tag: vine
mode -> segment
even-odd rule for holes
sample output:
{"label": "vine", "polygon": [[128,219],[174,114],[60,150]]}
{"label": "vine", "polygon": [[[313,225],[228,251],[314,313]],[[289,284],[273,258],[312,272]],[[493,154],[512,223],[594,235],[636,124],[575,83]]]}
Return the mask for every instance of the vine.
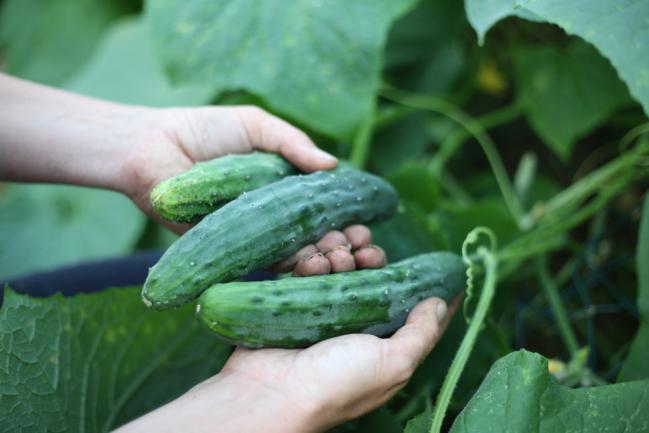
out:
{"label": "vine", "polygon": [[[465,367],[487,315],[494,295],[498,278],[498,263],[496,238],[493,232],[485,227],[477,227],[468,234],[462,246],[462,256],[467,268],[467,295],[464,302],[465,312],[474,294],[474,287],[478,271],[484,268],[484,281],[477,306],[474,315],[468,319],[470,323],[442,385],[433,412],[429,433],[439,433],[454,390]],[[485,235],[488,241],[487,245],[481,244],[481,239]],[[469,250],[475,245],[475,253]]]}

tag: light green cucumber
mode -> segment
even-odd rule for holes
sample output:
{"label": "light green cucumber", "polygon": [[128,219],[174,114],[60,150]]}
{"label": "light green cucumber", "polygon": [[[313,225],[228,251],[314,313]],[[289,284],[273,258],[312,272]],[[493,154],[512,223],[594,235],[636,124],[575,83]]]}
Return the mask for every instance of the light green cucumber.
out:
{"label": "light green cucumber", "polygon": [[175,222],[194,222],[217,209],[242,194],[274,182],[278,181],[287,176],[297,173],[297,169],[279,155],[261,152],[255,152],[246,154],[232,154],[208,161],[196,163],[192,169],[166,180],[156,186],[151,193],[150,200],[155,212],[167,220]]}

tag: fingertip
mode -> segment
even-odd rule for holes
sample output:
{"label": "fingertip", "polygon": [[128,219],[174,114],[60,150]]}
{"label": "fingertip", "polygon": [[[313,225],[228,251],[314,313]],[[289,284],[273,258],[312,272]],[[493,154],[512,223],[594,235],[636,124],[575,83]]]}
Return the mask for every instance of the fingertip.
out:
{"label": "fingertip", "polygon": [[363,247],[368,246],[372,243],[372,235],[370,230],[367,226],[359,224],[355,224],[347,227],[343,230],[343,234],[344,233],[351,244],[352,248],[355,250],[359,249]]}
{"label": "fingertip", "polygon": [[421,322],[425,323],[429,321],[432,316],[439,323],[441,323],[446,315],[448,307],[445,301],[440,298],[428,298],[417,304],[410,313],[407,320],[407,324],[417,324]]}
{"label": "fingertip", "polygon": [[343,232],[337,230],[333,230],[328,232],[316,243],[316,247],[319,251],[323,253],[327,253],[332,250],[338,246],[346,246],[349,242],[347,238]]}
{"label": "fingertip", "polygon": [[322,253],[316,253],[298,262],[293,273],[294,276],[305,276],[327,274],[331,272],[331,265],[329,261]]}
{"label": "fingertip", "polygon": [[325,255],[329,261],[331,266],[331,272],[334,273],[354,271],[355,267],[355,261],[352,255],[348,246],[341,245],[336,247]]}
{"label": "fingertip", "polygon": [[361,269],[370,268],[368,269],[376,268],[380,268],[386,265],[387,261],[386,255],[382,248],[375,245],[368,245],[354,252],[354,256],[357,268]]}

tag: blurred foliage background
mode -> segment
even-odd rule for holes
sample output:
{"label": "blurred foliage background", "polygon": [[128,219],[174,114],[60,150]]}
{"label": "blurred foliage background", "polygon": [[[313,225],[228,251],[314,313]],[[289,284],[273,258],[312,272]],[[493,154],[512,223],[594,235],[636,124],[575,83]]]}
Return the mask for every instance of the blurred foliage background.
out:
{"label": "blurred foliage background", "polygon": [[[545,202],[622,153],[619,141],[632,129],[647,122],[649,53],[647,36],[636,31],[649,14],[644,2],[629,3],[629,7],[589,27],[590,12],[602,13],[612,2],[517,2],[527,6],[514,8],[509,1],[399,0],[277,2],[229,1],[218,2],[169,0],[148,3],[126,0],[4,0],[0,5],[0,64],[7,73],[98,98],[154,106],[253,103],[288,119],[308,132],[321,147],[389,179],[401,193],[401,212],[390,221],[374,227],[375,242],[385,247],[391,261],[436,248],[458,251],[467,232],[477,224],[492,228],[504,246],[526,234],[524,217],[513,212],[478,137],[486,135],[502,162],[502,173],[511,178],[512,194],[528,216],[542,211]],[[638,323],[634,259],[641,204],[647,184],[645,174],[635,172],[587,218],[562,233],[561,245],[546,259],[581,347],[589,347],[584,372],[575,383],[591,383],[593,371],[601,381],[616,381]],[[111,192],[71,186],[2,184],[0,188],[0,280],[73,263],[145,250],[163,250],[175,237],[143,216],[128,199]],[[522,346],[567,362],[575,355],[567,349],[533,264],[525,263],[501,280],[489,319],[452,403],[455,413],[463,407],[495,360]],[[444,376],[465,325],[459,314],[447,335],[408,386],[385,408],[339,429],[347,431],[400,431],[404,422],[426,408]],[[602,184],[588,190],[596,194],[609,184]]]}

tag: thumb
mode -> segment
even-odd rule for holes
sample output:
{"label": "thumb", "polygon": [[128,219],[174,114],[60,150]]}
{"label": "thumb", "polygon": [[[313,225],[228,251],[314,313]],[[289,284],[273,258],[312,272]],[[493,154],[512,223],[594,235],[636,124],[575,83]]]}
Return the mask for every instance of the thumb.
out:
{"label": "thumb", "polygon": [[247,108],[241,110],[239,114],[248,137],[253,148],[280,154],[299,169],[306,172],[331,169],[336,166],[337,160],[334,156],[318,148],[305,133],[287,122],[259,108]]}

